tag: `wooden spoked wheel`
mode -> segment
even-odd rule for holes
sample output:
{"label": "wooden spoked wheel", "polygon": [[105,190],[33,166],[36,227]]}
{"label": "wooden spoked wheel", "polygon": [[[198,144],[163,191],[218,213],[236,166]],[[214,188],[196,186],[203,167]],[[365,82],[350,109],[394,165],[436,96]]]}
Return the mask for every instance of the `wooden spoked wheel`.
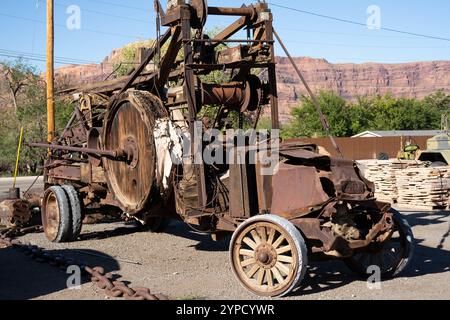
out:
{"label": "wooden spoked wheel", "polygon": [[238,279],[245,288],[258,295],[276,297],[285,295],[298,287],[305,274],[307,263],[307,249],[303,238],[298,230],[288,221],[280,217],[271,215],[265,215],[252,218],[243,223],[236,231],[232,239],[230,247],[231,261],[233,270]]}
{"label": "wooden spoked wheel", "polygon": [[166,116],[165,110],[160,100],[149,93],[140,91],[131,91],[124,94],[108,112],[103,131],[103,147],[107,150],[122,150],[126,155],[121,158],[104,158],[104,165],[109,188],[113,195],[119,203],[122,210],[133,215],[143,211],[151,198],[155,181],[156,155],[153,132],[156,119]]}

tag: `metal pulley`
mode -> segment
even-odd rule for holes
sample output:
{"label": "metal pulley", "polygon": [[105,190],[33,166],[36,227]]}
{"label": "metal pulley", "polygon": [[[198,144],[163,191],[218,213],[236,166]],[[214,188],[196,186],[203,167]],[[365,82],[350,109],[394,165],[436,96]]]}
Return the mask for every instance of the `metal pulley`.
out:
{"label": "metal pulley", "polygon": [[200,96],[202,105],[222,105],[228,108],[242,112],[251,111],[255,111],[259,106],[261,102],[263,87],[261,82],[258,77],[250,75],[243,81],[235,81],[224,84],[208,84],[202,83],[201,86]]}
{"label": "metal pulley", "polygon": [[207,0],[190,0],[190,6],[194,9],[195,13],[192,18],[191,23],[192,28],[197,29],[202,29],[205,25],[207,20],[208,12],[208,5]]}
{"label": "metal pulley", "polygon": [[106,150],[123,150],[127,159],[109,157],[103,159],[104,167],[109,189],[122,210],[130,215],[134,215],[143,211],[151,201],[155,185],[156,155],[154,136],[155,123],[157,119],[167,117],[167,112],[160,99],[147,92],[137,91],[128,91],[120,96],[117,101],[110,109],[107,114],[102,132],[102,148]]}

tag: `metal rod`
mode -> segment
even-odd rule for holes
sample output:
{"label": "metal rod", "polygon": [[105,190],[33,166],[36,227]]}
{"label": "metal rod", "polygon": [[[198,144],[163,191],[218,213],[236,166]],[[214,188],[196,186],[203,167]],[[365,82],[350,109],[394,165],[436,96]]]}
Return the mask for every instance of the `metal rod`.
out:
{"label": "metal rod", "polygon": [[111,157],[120,157],[122,154],[118,151],[103,150],[88,148],[72,147],[68,146],[64,146],[52,144],[40,143],[30,143],[27,145],[31,147],[42,148],[47,148],[53,150],[58,150],[84,153]]}
{"label": "metal rod", "polygon": [[17,178],[19,166],[20,161],[21,149],[23,139],[24,127],[21,127],[19,140],[18,145],[16,161],[14,174],[13,189],[17,188],[16,187]]}
{"label": "metal rod", "polygon": [[[153,46],[153,47],[148,53],[146,57],[142,63],[140,64],[138,68],[134,70],[132,74],[130,75],[125,84],[121,89],[118,95],[122,94],[132,86],[134,82],[144,70],[146,66],[147,66],[157,53],[158,47],[158,46],[162,46],[165,44],[172,34],[171,30],[170,28],[166,30],[165,34],[156,40]],[[115,98],[110,101],[114,102]]]}
{"label": "metal rod", "polygon": [[320,120],[324,129],[331,141],[335,149],[340,157],[344,158],[342,153],[335,139],[332,135],[330,129],[329,123],[321,108],[320,104],[317,99],[315,95],[309,86],[306,80],[296,64],[277,32],[273,28],[273,33],[277,39],[280,45],[289,59],[295,70],[305,87],[312,100],[312,101],[315,106],[320,117]]}
{"label": "metal rod", "polygon": [[52,142],[54,138],[55,130],[55,118],[54,95],[54,0],[47,0],[47,51],[46,72],[47,94],[47,131],[48,135],[47,140],[48,142]]}
{"label": "metal rod", "polygon": [[208,7],[208,14],[211,15],[233,16],[252,16],[256,13],[253,7],[232,8],[222,7]]}
{"label": "metal rod", "polygon": [[273,44],[274,42],[275,41],[267,40],[254,40],[248,39],[244,40],[242,39],[238,40],[228,39],[184,39],[183,41],[184,43],[193,42],[197,42],[216,43],[264,43]]}

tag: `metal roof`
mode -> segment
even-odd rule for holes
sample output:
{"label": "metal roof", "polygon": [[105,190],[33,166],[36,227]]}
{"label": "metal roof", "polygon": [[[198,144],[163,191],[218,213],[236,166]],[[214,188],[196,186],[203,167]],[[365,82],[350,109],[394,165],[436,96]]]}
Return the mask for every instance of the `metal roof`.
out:
{"label": "metal roof", "polygon": [[441,134],[446,134],[446,132],[445,131],[437,130],[402,130],[398,131],[366,131],[352,137],[352,138],[365,137],[418,137],[435,136]]}

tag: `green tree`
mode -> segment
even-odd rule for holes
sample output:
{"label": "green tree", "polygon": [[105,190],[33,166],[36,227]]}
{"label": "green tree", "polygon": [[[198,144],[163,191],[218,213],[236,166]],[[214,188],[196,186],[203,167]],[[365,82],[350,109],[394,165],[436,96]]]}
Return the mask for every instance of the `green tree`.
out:
{"label": "green tree", "polygon": [[[9,106],[5,107],[0,118],[0,166],[0,171],[2,175],[11,173],[14,167],[20,128],[24,127],[24,140],[27,142],[42,141],[46,141],[47,137],[46,92],[46,85],[34,67],[21,60],[10,63],[0,63],[1,70],[9,70],[10,80],[5,75],[5,79],[8,83],[8,87],[21,84],[13,100],[12,94],[9,102]],[[46,150],[34,148],[23,147],[21,157],[21,173],[36,173],[46,157]],[[56,130],[59,131],[65,126],[74,108],[67,101],[60,99],[55,100],[56,117]],[[56,87],[61,90],[57,82]]]}
{"label": "green tree", "polygon": [[[318,93],[318,100],[330,124],[332,135],[339,137],[351,136],[367,130],[436,130],[440,128],[442,115],[449,115],[450,97],[442,91],[426,96],[423,100],[400,98],[395,98],[391,95],[368,97],[361,97],[355,102],[346,101],[334,93],[324,92]],[[300,106],[292,110],[293,121],[283,127],[282,134],[283,138],[314,137],[320,137],[325,135],[316,110],[311,100],[303,97]]]}
{"label": "green tree", "polygon": [[[285,138],[315,137],[321,137],[325,135],[318,113],[311,99],[303,96],[301,106],[293,109],[292,113],[293,117],[293,121],[283,128],[282,136]],[[352,121],[351,117],[352,111],[343,98],[331,92],[321,92],[317,97],[319,103],[330,124],[332,135],[340,137],[341,136],[347,136],[352,134]]]}

